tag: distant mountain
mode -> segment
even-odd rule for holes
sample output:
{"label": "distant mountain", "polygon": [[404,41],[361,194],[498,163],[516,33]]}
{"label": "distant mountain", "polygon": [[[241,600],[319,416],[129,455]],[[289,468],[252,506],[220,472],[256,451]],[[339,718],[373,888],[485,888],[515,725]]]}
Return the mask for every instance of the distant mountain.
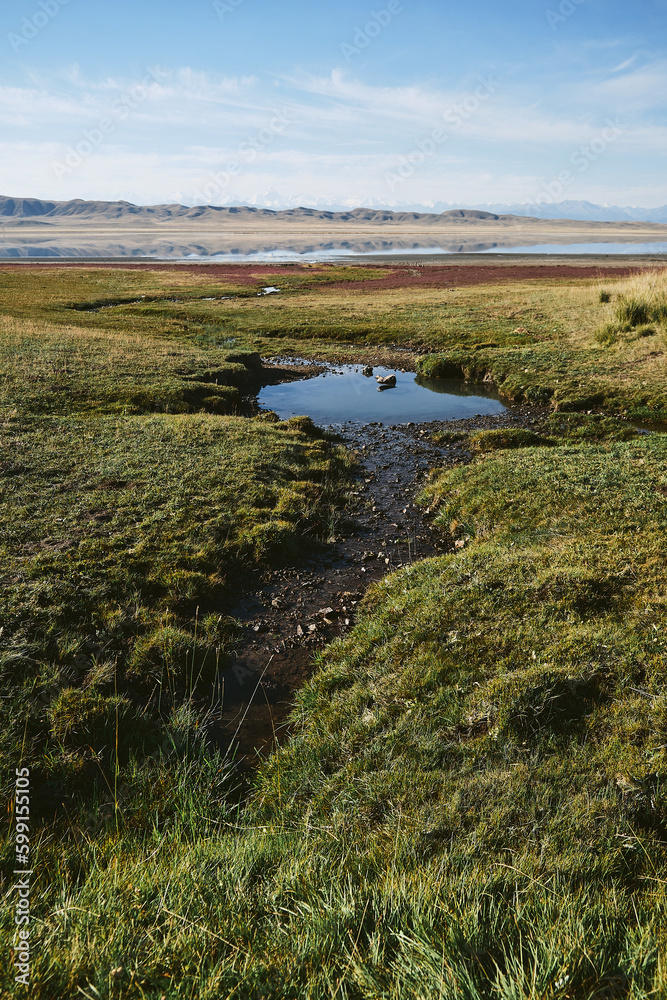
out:
{"label": "distant mountain", "polygon": [[386,223],[416,223],[427,226],[437,224],[494,221],[516,224],[523,220],[565,220],[595,222],[641,222],[667,224],[667,206],[649,209],[602,206],[585,201],[566,201],[554,204],[514,204],[454,205],[442,202],[391,209],[372,203],[365,207],[332,206],[269,208],[258,205],[208,205],[188,206],[180,204],[136,205],[126,201],[85,201],[80,199],[60,201],[0,196],[0,220],[20,225],[26,219],[37,225],[38,220],[98,220],[121,219],[161,223],[178,220],[222,221],[236,217],[239,222],[254,219],[268,221],[320,220],[341,223],[349,221],[375,224]]}
{"label": "distant mountain", "polygon": [[[624,207],[595,204],[587,201],[570,200],[553,204],[543,203],[504,203],[452,202],[438,201],[426,203],[414,203],[390,206],[372,198],[365,201],[366,207],[381,210],[390,208],[394,211],[441,214],[458,209],[475,209],[501,215],[509,214],[521,217],[541,218],[546,220],[565,219],[584,221],[617,222],[622,221],[645,222],[667,224],[667,205],[656,208]],[[278,192],[268,192],[250,202],[257,207],[284,209],[307,203],[316,208],[329,211],[349,211],[353,205],[319,199],[315,201],[305,196],[290,198],[281,197]],[[230,199],[230,203],[241,205],[241,203]]]}
{"label": "distant mountain", "polygon": [[667,205],[651,209],[633,207],[603,206],[585,201],[565,201],[554,204],[487,204],[480,207],[492,212],[550,219],[560,219],[565,218],[581,221],[596,221],[611,222],[622,221],[645,222],[663,224],[667,223]]}
{"label": "distant mountain", "polygon": [[429,212],[394,211],[385,209],[361,208],[339,211],[302,207],[278,210],[248,206],[216,206],[210,205],[189,207],[177,204],[138,206],[126,201],[113,202],[73,200],[64,203],[30,198],[16,198],[0,196],[0,217],[17,220],[52,219],[67,217],[110,220],[132,217],[150,221],[220,219],[232,217],[245,218],[256,217],[278,221],[304,219],[344,222],[350,221],[376,223],[389,222],[399,223],[416,222],[428,224],[437,221],[461,222],[500,219],[497,214],[482,210],[457,208],[440,214]]}

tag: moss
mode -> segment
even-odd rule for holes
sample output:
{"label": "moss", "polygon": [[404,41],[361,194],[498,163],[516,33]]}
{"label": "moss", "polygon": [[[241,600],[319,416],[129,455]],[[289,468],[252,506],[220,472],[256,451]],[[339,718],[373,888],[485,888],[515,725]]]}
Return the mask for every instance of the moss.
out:
{"label": "moss", "polygon": [[242,351],[236,351],[226,355],[225,360],[228,363],[242,364],[246,369],[255,372],[262,369],[263,365],[261,356],[258,352]]}
{"label": "moss", "polygon": [[534,432],[521,428],[508,428],[476,432],[470,435],[470,443],[475,451],[483,452],[501,449],[548,446],[554,443],[552,440]]}
{"label": "moss", "polygon": [[286,428],[297,431],[309,438],[322,438],[325,436],[323,431],[313,421],[309,416],[295,416],[287,419],[282,423]]}
{"label": "moss", "polygon": [[426,378],[459,378],[463,377],[464,373],[462,361],[455,355],[431,355],[420,358],[418,364],[418,375]]}

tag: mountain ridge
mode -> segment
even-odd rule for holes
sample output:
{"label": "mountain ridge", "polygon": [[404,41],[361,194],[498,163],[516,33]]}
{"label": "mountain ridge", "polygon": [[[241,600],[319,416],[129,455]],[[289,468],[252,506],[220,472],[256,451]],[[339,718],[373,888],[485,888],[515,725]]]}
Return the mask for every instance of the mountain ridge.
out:
{"label": "mountain ridge", "polygon": [[667,205],[655,209],[623,208],[616,206],[602,206],[586,201],[567,201],[554,204],[507,204],[465,205],[440,202],[426,210],[426,206],[392,209],[370,205],[352,208],[315,206],[272,208],[256,205],[204,205],[188,206],[175,202],[141,206],[125,200],[110,201],[75,199],[64,201],[26,197],[0,196],[0,220],[55,219],[130,219],[160,222],[173,220],[260,219],[276,221],[317,220],[332,222],[404,223],[409,222],[423,224],[469,222],[516,222],[563,221],[667,224]]}
{"label": "mountain ridge", "polygon": [[354,209],[339,211],[304,207],[273,209],[250,206],[224,206],[204,205],[191,207],[175,203],[140,206],[124,200],[106,202],[101,200],[87,201],[80,199],[58,201],[4,196],[0,196],[0,217],[22,219],[75,217],[120,218],[127,216],[142,217],[147,220],[162,221],[169,219],[199,219],[203,217],[252,216],[275,220],[305,218],[342,222],[348,221],[389,222],[424,222],[436,219],[451,221],[459,219],[464,221],[479,220],[495,221],[501,218],[497,214],[475,209],[455,209],[442,213],[423,213],[359,207]]}

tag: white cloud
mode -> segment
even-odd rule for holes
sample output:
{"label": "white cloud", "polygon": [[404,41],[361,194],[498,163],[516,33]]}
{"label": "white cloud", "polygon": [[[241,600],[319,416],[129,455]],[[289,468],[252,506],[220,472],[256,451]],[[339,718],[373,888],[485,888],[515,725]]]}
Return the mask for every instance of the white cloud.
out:
{"label": "white cloud", "polygon": [[584,99],[588,109],[606,109],[608,113],[627,111],[639,116],[656,108],[664,109],[667,90],[667,61],[661,60],[648,65],[638,67],[630,72],[621,72],[634,62],[634,57],[613,69],[602,72],[598,70],[591,72],[588,81],[574,84],[567,88],[563,96],[579,103]]}
{"label": "white cloud", "polygon": [[612,68],[611,73],[617,73],[628,68],[636,61],[638,55],[635,55],[625,60],[618,65]]}
{"label": "white cloud", "polygon": [[69,96],[60,96],[45,89],[0,86],[0,124],[22,128],[31,128],[39,123],[57,118],[62,119],[72,118],[79,115],[81,107],[79,102]]}
{"label": "white cloud", "polygon": [[[59,198],[126,198],[139,201],[194,200],[210,172],[220,172],[230,160],[239,162],[238,172],[215,201],[248,200],[277,186],[285,198],[298,198],[303,191],[314,193],[312,199],[351,204],[389,199],[385,175],[439,128],[447,135],[395,193],[398,202],[524,200],[567,165],[573,151],[597,138],[624,95],[639,111],[622,119],[624,127],[604,168],[612,186],[607,197],[587,194],[599,182],[598,167],[576,181],[582,192],[568,196],[626,203],[620,181],[624,168],[637,202],[644,190],[653,205],[667,202],[667,188],[660,194],[658,155],[667,151],[667,129],[641,114],[667,92],[667,61],[639,68],[629,59],[604,75],[595,71],[585,89],[568,81],[547,98],[538,89],[531,103],[525,104],[525,91],[513,81],[491,79],[484,93],[473,76],[464,88],[448,90],[425,86],[375,86],[336,70],[329,75],[273,79],[205,73],[186,67],[168,71],[155,67],[137,80],[114,76],[86,79],[72,66],[55,81],[33,73],[32,86],[0,88],[0,119],[7,137],[2,147],[4,193]],[[112,117],[114,128],[76,170],[56,176],[52,165],[104,118]],[[287,110],[288,125],[265,138],[272,117],[280,108]],[[609,164],[613,160],[622,161],[611,180]]]}

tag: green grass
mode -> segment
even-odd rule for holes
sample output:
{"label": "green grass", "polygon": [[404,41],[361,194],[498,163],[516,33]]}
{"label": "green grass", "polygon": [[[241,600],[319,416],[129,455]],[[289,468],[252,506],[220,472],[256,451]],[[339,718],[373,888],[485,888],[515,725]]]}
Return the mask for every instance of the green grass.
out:
{"label": "green grass", "polygon": [[[617,412],[657,419],[665,412],[664,336],[653,313],[654,336],[636,326],[602,343],[599,334],[626,295],[655,304],[662,292],[658,279],[605,283],[609,301],[590,280],[442,291],[355,289],[356,268],[254,278],[249,270],[224,287],[185,272],[3,272],[0,336],[2,364],[1,487],[0,757],[5,797],[10,803],[15,766],[31,766],[32,995],[36,998],[293,998],[529,1000],[645,999],[667,995],[667,667],[666,633],[667,437],[641,434]],[[531,428],[438,436],[466,443],[474,456],[471,466],[434,471],[421,499],[458,548],[392,573],[368,591],[352,633],[328,646],[297,700],[292,740],[261,767],[251,790],[204,736],[212,679],[234,647],[238,626],[223,610],[248,573],[298,559],[329,536],[342,507],[351,460],[307,420],[248,419],[232,412],[253,371],[252,351],[367,358],[398,347],[424,353],[423,372],[491,374],[506,396],[545,401],[545,414]],[[0,996],[16,996],[10,961],[0,970]],[[11,828],[1,844],[4,873],[14,869]],[[281,297],[257,298],[258,284],[282,284]],[[6,940],[13,939],[13,906],[0,910]]]}
{"label": "green grass", "polygon": [[93,330],[4,317],[0,331],[0,361],[3,377],[0,393],[0,407],[34,415],[103,414],[181,413],[204,411],[215,413],[237,413],[241,408],[240,390],[251,386],[254,372],[251,353],[218,349],[203,349],[187,344],[174,343],[154,335],[131,335],[122,329],[114,332]]}
{"label": "green grass", "polygon": [[[607,282],[605,297],[594,279],[556,279],[442,290],[356,288],[357,282],[372,280],[381,273],[367,268],[333,267],[254,276],[252,268],[240,268],[237,283],[217,284],[204,275],[187,272],[51,269],[28,276],[16,271],[2,274],[4,323],[35,324],[57,327],[64,346],[32,393],[34,403],[58,394],[49,389],[57,372],[56,386],[67,384],[67,354],[81,348],[82,339],[98,350],[128,351],[126,374],[132,372],[135,357],[143,369],[146,345],[162,362],[159,371],[147,371],[148,392],[135,399],[138,387],[118,374],[107,408],[112,411],[142,412],[166,406],[187,411],[200,408],[206,395],[199,376],[206,370],[219,372],[220,389],[226,383],[225,399],[214,412],[229,412],[235,401],[228,393],[245,377],[242,370],[221,375],[231,348],[269,355],[290,353],[322,358],[371,357],[399,362],[395,349],[402,348],[401,368],[422,356],[418,369],[426,376],[463,374],[470,379],[488,377],[508,399],[541,402],[563,411],[602,409],[657,423],[666,419],[667,378],[665,374],[665,271],[649,271],[638,277]],[[279,295],[257,296],[267,282],[282,289]],[[634,301],[631,320],[620,320]],[[89,398],[94,386],[80,390]],[[192,381],[186,392],[183,376]],[[212,352],[207,362],[201,352]],[[108,391],[102,378],[102,396]]]}
{"label": "green grass", "polygon": [[445,529],[470,540],[461,551],[405,567],[370,590],[357,628],[322,654],[320,669],[298,698],[296,736],[262,768],[254,798],[237,814],[230,806],[229,775],[221,764],[198,764],[196,745],[178,765],[194,787],[168,781],[174,818],[166,827],[163,809],[148,821],[144,769],[127,775],[122,807],[125,833],[40,846],[38,981],[65,998],[83,989],[93,996],[371,997],[570,998],[660,996],[667,989],[664,874],[667,846],[667,731],[664,558],[667,517],[667,440],[658,434],[629,441],[573,443],[492,451],[472,466],[436,474],[424,494]]}
{"label": "green grass", "polygon": [[[581,282],[577,290],[559,286],[546,304],[554,328],[545,334],[544,327],[532,326],[518,343],[512,343],[500,336],[491,343],[470,345],[462,338],[420,359],[417,371],[425,377],[456,377],[491,382],[510,400],[540,403],[558,411],[606,410],[646,422],[661,423],[667,419],[667,380],[665,372],[665,318],[667,314],[667,284],[664,271],[656,271],[616,283],[616,302],[609,291],[598,292],[598,302],[605,307],[595,323],[593,287]],[[580,305],[578,316],[571,316],[572,303],[578,297]],[[546,299],[545,289],[541,289],[542,300]]]}
{"label": "green grass", "polygon": [[188,416],[37,418],[8,417],[2,429],[0,516],[3,540],[0,555],[3,601],[0,671],[5,698],[2,711],[7,741],[19,741],[26,732],[25,758],[57,793],[80,770],[80,781],[66,790],[92,793],[102,779],[93,757],[104,747],[107,767],[118,696],[129,728],[128,750],[144,753],[162,743],[161,726],[175,705],[206,692],[233,643],[235,625],[218,610],[237,592],[239,573],[294,559],[329,534],[348,466],[346,458],[327,441],[307,433],[297,421],[273,424],[260,420],[195,414]]}

